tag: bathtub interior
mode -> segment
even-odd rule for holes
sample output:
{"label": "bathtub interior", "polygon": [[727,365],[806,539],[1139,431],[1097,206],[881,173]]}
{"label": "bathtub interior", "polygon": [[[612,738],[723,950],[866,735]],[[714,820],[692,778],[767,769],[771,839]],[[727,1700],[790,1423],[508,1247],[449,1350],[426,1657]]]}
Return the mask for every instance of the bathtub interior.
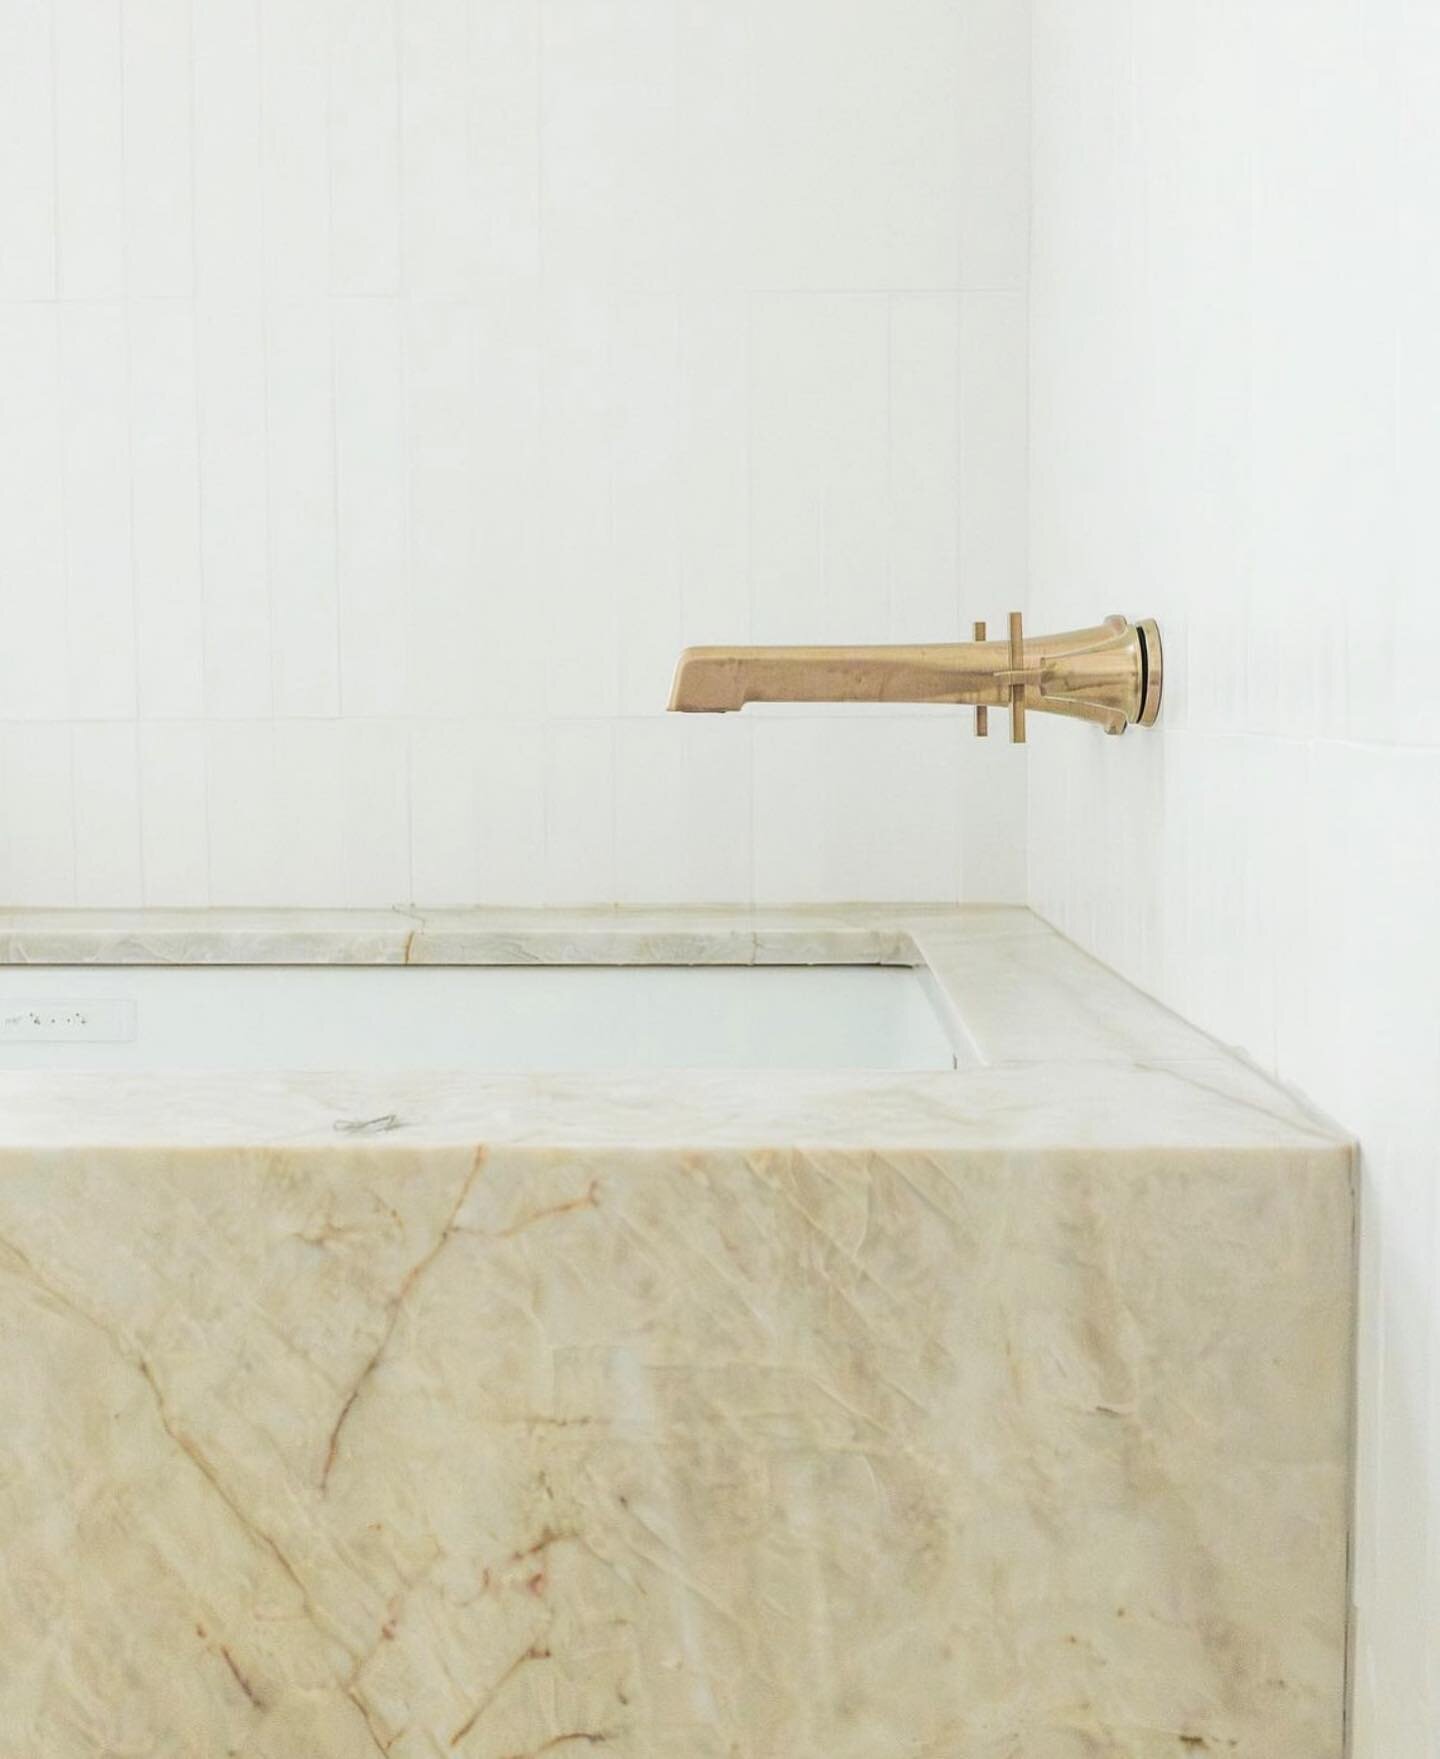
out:
{"label": "bathtub interior", "polygon": [[0,1069],[135,1072],[451,1070],[522,1072],[681,1069],[953,1070],[977,1059],[924,967],[854,965],[806,966],[19,966],[0,969]]}

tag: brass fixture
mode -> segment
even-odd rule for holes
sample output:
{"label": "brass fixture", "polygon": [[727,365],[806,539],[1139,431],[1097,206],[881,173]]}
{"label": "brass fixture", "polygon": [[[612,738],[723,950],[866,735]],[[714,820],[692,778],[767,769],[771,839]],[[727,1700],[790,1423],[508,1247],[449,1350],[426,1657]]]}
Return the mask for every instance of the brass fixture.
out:
{"label": "brass fixture", "polygon": [[857,647],[701,647],[686,649],[678,663],[669,708],[685,712],[731,712],[750,702],[845,702],[968,704],[976,706],[976,734],[986,736],[990,707],[1009,708],[1013,742],[1025,742],[1027,713],[1048,712],[1093,722],[1111,734],[1122,734],[1128,725],[1152,726],[1159,713],[1163,680],[1162,650],[1157,623],[1112,616],[1101,626],[1048,637],[1026,638],[1020,612],[1011,614],[1007,641],[987,641],[985,623],[977,623],[972,644]]}

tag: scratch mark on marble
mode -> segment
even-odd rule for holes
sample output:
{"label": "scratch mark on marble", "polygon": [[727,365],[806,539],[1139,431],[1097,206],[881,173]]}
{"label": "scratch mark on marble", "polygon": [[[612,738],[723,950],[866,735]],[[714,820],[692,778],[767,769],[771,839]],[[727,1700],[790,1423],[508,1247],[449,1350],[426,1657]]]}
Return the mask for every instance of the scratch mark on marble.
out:
{"label": "scratch mark on marble", "polygon": [[267,1707],[245,1674],[236,1663],[228,1647],[220,1645],[219,1653],[242,1691],[254,1708],[262,1711]]}
{"label": "scratch mark on marble", "polygon": [[320,1491],[324,1494],[338,1457],[342,1434],[357,1401],[388,1350],[406,1302],[420,1281],[438,1258],[456,1231],[457,1220],[476,1184],[484,1165],[487,1151],[483,1145],[477,1147],[470,1167],[441,1230],[430,1248],[408,1271],[388,1304],[386,1320],[379,1340],[343,1402],[330,1434],[319,1482]]}
{"label": "scratch mark on marble", "polygon": [[459,1746],[473,1730],[481,1718],[490,1708],[510,1681],[530,1663],[551,1659],[551,1650],[541,1642],[533,1642],[502,1673],[464,1722],[451,1736],[449,1743],[452,1749]]}
{"label": "scratch mark on marble", "polygon": [[581,1535],[571,1532],[553,1530],[547,1527],[536,1542],[527,1548],[514,1554],[512,1560],[517,1563],[543,1554],[555,1545],[579,1540]]}
{"label": "scratch mark on marble", "polygon": [[577,1731],[564,1734],[551,1738],[538,1747],[523,1753],[508,1755],[505,1759],[540,1759],[540,1756],[572,1743],[587,1743],[591,1745],[601,1745],[608,1744],[612,1737],[609,1733]]}
{"label": "scratch mark on marble", "polygon": [[372,1743],[381,1754],[388,1756],[390,1749],[405,1731],[401,1730],[387,1740],[382,1738],[377,1730],[371,1710],[353,1685],[346,1685],[342,1687],[345,1695],[359,1713],[363,1720]]}
{"label": "scratch mark on marble", "polygon": [[337,1134],[349,1136],[369,1136],[393,1132],[403,1128],[403,1121],[397,1113],[393,1112],[374,1117],[363,1119],[337,1119],[332,1127]]}

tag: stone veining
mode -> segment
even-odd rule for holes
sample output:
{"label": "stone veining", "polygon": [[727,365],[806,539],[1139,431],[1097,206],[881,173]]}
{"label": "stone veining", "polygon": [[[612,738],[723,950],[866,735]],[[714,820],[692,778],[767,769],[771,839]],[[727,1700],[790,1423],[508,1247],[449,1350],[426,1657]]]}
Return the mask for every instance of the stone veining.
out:
{"label": "stone veining", "polygon": [[407,1300],[418,1283],[443,1251],[454,1233],[459,1216],[476,1183],[484,1164],[485,1150],[480,1146],[475,1152],[470,1170],[462,1184],[444,1224],[431,1247],[409,1270],[387,1305],[386,1319],[378,1342],[343,1401],[329,1436],[320,1476],[320,1489],[325,1491],[338,1456],[343,1429],[364,1389],[386,1353]]}
{"label": "stone veining", "polygon": [[[929,919],[862,927],[890,952],[910,933],[961,1005],[981,975],[1007,978],[965,1015],[987,1067],[928,1079],[415,1082],[378,1094],[342,1080],[106,1090],[61,1079],[0,1080],[0,1655],[0,1750],[50,1759],[296,1759],[534,1759],[593,1749],[623,1759],[1081,1759],[1338,1759],[1342,1750],[1352,1205],[1350,1149],[1321,1122],[1140,998],[1080,983],[1070,951],[1034,926]],[[394,1113],[405,1130],[346,1137],[332,1121]]]}

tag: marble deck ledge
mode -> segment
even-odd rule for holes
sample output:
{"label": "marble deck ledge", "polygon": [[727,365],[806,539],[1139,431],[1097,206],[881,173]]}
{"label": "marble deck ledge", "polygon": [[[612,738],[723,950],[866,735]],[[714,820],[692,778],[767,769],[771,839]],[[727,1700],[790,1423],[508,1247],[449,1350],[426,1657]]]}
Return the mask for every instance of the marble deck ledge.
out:
{"label": "marble deck ledge", "polygon": [[[1334,1127],[1022,913],[888,911],[494,922],[492,917],[7,922],[9,957],[282,954],[456,956],[785,951],[923,961],[978,1046],[982,1066],[950,1074],[698,1073],[610,1076],[0,1076],[0,1756],[61,1759],[948,1759],[1342,1759],[1353,1310],[1353,1152]],[[394,1112],[396,1129],[357,1139],[335,1125]]]}
{"label": "marble deck ledge", "polygon": [[186,910],[40,910],[0,913],[0,964],[86,963],[519,964],[744,964],[774,962],[911,962],[913,929],[938,922],[967,939],[1049,933],[1028,911],[1014,907],[852,906],[772,908],[533,909],[519,908],[365,911],[204,909]]}
{"label": "marble deck ledge", "polygon": [[478,1143],[579,1153],[628,1147],[700,1154],[712,1149],[766,1152],[794,1147],[863,1153],[915,1149],[955,1155],[976,1151],[1097,1155],[1318,1151],[1347,1166],[1351,1149],[1324,1121],[1250,1072],[1211,1063],[1149,1068],[1106,1063],[1095,1065],[1015,1066],[948,1073],[698,1072],[515,1075],[461,1074],[48,1074],[0,1072],[0,1151],[163,1147],[181,1149],[259,1147],[328,1153],[357,1122],[388,1120],[377,1148],[452,1147]]}

